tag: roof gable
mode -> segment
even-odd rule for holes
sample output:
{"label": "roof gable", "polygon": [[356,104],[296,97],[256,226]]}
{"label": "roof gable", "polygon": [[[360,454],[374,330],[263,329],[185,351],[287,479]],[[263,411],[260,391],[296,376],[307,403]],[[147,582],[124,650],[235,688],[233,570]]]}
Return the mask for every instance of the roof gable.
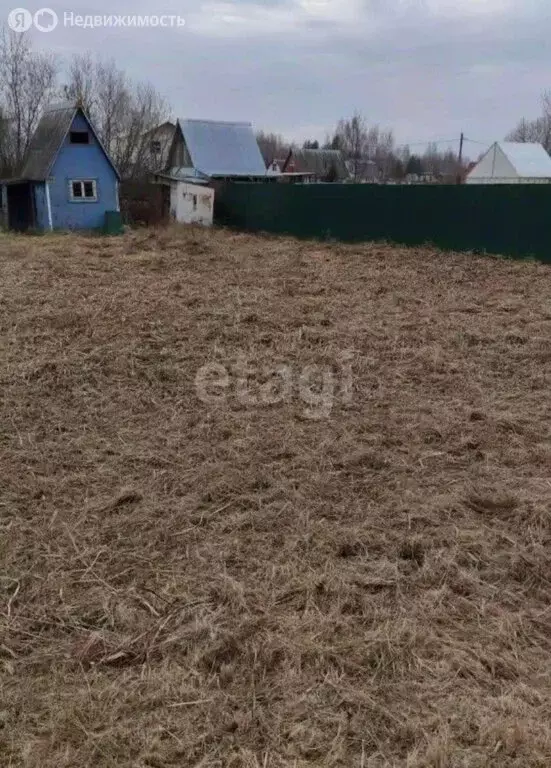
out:
{"label": "roof gable", "polygon": [[206,176],[266,176],[266,168],[250,123],[242,123],[199,120],[190,120],[178,119],[178,125],[195,169]]}
{"label": "roof gable", "polygon": [[551,178],[551,158],[541,144],[535,143],[505,142],[495,142],[469,173],[467,178],[471,179],[484,178]]}
{"label": "roof gable", "polygon": [[481,178],[516,178],[517,174],[515,169],[511,164],[506,156],[499,147],[498,143],[494,143],[486,152],[479,161],[468,174],[468,178],[474,179]]}
{"label": "roof gable", "polygon": [[328,174],[333,168],[336,172],[338,177],[344,179],[349,175],[340,150],[322,149],[290,149],[283,171],[285,172],[293,163],[294,170],[305,173],[309,173],[321,176]]}
{"label": "roof gable", "polygon": [[98,145],[101,149],[118,179],[120,179],[119,174],[98,136],[91,121],[82,108],[69,103],[63,103],[50,106],[44,113],[31,140],[21,175],[21,179],[34,180],[45,180],[50,176],[52,168],[68,133],[77,115],[81,115],[86,122]]}

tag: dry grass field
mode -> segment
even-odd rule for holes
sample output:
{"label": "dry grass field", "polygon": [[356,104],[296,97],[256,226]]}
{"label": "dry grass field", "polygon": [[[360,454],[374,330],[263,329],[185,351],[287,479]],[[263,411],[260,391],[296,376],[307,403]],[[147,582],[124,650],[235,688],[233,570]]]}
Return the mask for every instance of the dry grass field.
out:
{"label": "dry grass field", "polygon": [[[8,768],[384,768],[523,768],[551,766],[551,268],[544,265],[380,245],[347,246],[193,230],[140,231],[113,239],[61,236],[0,238],[0,766]],[[280,381],[269,372],[286,365],[285,396],[270,397]],[[244,391],[243,365],[250,369]]]}

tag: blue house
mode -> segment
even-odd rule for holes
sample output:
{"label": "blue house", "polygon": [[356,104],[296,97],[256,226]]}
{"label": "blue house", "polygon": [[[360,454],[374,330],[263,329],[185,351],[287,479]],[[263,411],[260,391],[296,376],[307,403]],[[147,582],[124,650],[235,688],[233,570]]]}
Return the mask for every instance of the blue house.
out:
{"label": "blue house", "polygon": [[3,182],[2,199],[7,215],[8,228],[22,231],[32,229],[41,231],[56,230],[92,230],[104,227],[106,211],[119,211],[119,175],[113,163],[98,137],[90,120],[79,105],[65,103],[52,106],[44,113],[32,138],[21,175],[16,179]]}

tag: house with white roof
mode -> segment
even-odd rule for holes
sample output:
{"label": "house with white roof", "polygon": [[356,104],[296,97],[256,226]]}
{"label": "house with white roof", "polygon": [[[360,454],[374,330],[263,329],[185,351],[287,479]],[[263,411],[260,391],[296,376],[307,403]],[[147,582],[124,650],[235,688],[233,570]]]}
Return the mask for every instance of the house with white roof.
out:
{"label": "house with white roof", "polygon": [[551,158],[542,145],[538,143],[496,142],[486,152],[468,174],[466,178],[466,184],[508,184],[531,183],[551,183]]}

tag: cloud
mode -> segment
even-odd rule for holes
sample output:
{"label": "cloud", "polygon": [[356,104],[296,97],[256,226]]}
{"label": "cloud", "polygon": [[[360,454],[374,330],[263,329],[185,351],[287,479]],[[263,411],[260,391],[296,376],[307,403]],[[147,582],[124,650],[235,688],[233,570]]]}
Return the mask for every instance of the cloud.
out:
{"label": "cloud", "polygon": [[530,15],[531,9],[540,7],[541,0],[525,0],[524,6],[519,8],[518,0],[284,0],[265,3],[251,1],[237,2],[205,0],[189,12],[189,22],[194,33],[207,36],[232,38],[254,34],[276,40],[283,35],[290,35],[295,38],[315,35],[319,38],[322,30],[327,34],[347,32],[354,37],[369,40],[382,31],[399,33],[400,29],[414,27],[421,31],[427,26],[433,28],[441,24],[483,22],[499,23],[508,17]]}
{"label": "cloud", "polygon": [[157,0],[153,11],[148,0],[120,0],[114,12],[106,0],[73,0],[74,13],[177,13],[187,18],[184,30],[57,30],[36,40],[62,54],[89,49],[114,58],[131,76],[152,81],[172,103],[175,114],[191,117],[252,120],[258,127],[279,131],[290,137],[323,139],[339,118],[360,109],[369,121],[394,128],[401,142],[441,137],[450,139],[463,130],[473,138],[490,141],[502,137],[523,115],[534,116],[539,110],[539,92],[551,84],[548,72],[548,39],[551,26],[550,0],[316,0]]}
{"label": "cloud", "polygon": [[281,2],[264,3],[248,2],[205,2],[198,5],[188,16],[189,27],[194,33],[208,37],[223,38],[248,37],[252,35],[273,38],[275,42],[284,35],[298,38],[305,35],[318,35],[323,29],[327,32],[336,27],[341,28],[354,25],[363,12],[361,0],[285,0]]}

